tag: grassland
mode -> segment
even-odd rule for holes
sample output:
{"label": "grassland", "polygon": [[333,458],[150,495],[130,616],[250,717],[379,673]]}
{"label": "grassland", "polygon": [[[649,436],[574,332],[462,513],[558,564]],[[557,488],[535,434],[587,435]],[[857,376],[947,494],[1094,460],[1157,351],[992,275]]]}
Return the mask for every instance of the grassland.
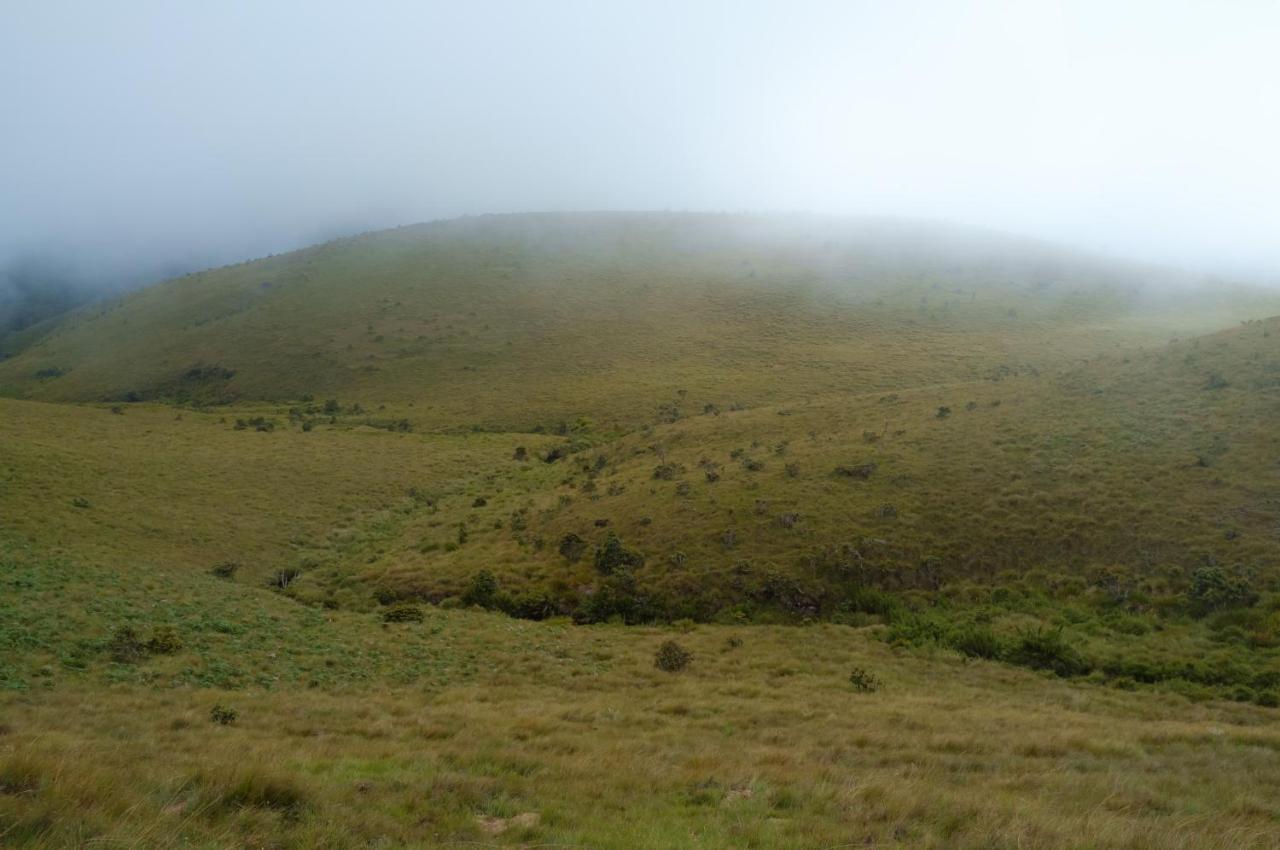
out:
{"label": "grassland", "polygon": [[[0,845],[26,847],[645,847],[1220,848],[1280,846],[1275,713],[1280,694],[1280,325],[1275,295],[1162,281],[1162,274],[991,235],[900,223],[693,216],[490,217],[399,229],[181,279],[0,339],[0,554]],[[693,652],[687,670],[656,670],[653,653],[670,638]]]}

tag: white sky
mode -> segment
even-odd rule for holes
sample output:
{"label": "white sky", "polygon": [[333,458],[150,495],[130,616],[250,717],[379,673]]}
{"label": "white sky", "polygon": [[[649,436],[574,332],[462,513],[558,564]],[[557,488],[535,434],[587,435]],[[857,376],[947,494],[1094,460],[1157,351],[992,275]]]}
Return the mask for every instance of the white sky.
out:
{"label": "white sky", "polygon": [[923,216],[991,226],[1124,255],[1228,272],[1280,272],[1280,2],[908,2],[653,2],[363,2],[0,0],[0,260],[31,250],[60,250],[100,265],[225,261],[279,250],[349,231],[467,213],[562,209],[806,210]]}

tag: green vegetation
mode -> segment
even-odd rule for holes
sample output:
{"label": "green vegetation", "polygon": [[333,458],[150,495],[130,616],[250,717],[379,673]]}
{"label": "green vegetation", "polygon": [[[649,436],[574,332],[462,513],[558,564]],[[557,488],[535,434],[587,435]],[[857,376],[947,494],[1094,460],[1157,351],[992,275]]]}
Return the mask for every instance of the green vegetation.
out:
{"label": "green vegetation", "polygon": [[497,845],[623,847],[1272,847],[1278,843],[1274,720],[1280,701],[1280,430],[1280,298],[1261,292],[1155,288],[1156,270],[1113,265],[1017,241],[916,226],[806,219],[622,216],[489,217],[400,229],[180,279],[40,325],[0,370],[0,620],[0,844],[11,846],[299,847]]}

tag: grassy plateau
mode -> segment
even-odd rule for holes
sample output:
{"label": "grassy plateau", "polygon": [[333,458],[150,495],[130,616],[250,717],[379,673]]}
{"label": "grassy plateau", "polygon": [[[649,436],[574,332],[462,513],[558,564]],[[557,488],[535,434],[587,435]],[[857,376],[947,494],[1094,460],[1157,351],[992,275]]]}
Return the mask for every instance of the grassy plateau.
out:
{"label": "grassy plateau", "polygon": [[0,847],[313,848],[1273,848],[1280,840],[1280,296],[989,233],[922,223],[825,218],[640,213],[490,216],[404,227],[182,277],[0,337]]}

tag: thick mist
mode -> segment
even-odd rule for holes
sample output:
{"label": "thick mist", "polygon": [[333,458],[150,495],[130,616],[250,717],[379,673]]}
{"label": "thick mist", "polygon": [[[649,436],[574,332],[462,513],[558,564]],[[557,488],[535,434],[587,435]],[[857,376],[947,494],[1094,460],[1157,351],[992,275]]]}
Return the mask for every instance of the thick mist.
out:
{"label": "thick mist", "polygon": [[1280,75],[1280,7],[1270,3],[811,2],[341,2],[45,2],[7,5],[0,15],[0,89],[6,116],[0,146],[0,309],[35,294],[41,303],[300,246],[340,234],[420,220],[487,212],[587,209],[792,210],[925,217],[1013,231],[1091,250],[1225,274],[1274,279],[1280,266],[1280,104],[1271,88]]}

